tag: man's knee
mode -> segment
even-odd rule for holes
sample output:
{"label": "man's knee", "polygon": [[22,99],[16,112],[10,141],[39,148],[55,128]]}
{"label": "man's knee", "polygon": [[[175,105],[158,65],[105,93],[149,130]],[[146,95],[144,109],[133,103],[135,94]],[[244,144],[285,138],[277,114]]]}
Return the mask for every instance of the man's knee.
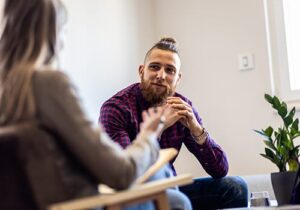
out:
{"label": "man's knee", "polygon": [[224,180],[225,185],[227,185],[227,188],[232,190],[232,194],[233,193],[237,195],[240,195],[247,196],[248,192],[248,188],[246,183],[241,177],[237,176],[233,176],[231,177],[227,177],[223,178]]}
{"label": "man's knee", "polygon": [[219,184],[223,185],[223,189],[225,189],[224,198],[225,196],[227,200],[230,197],[235,199],[231,201],[234,203],[234,206],[247,206],[248,202],[248,188],[246,183],[241,177],[235,176],[231,176],[233,177],[225,177],[220,180],[222,182]]}

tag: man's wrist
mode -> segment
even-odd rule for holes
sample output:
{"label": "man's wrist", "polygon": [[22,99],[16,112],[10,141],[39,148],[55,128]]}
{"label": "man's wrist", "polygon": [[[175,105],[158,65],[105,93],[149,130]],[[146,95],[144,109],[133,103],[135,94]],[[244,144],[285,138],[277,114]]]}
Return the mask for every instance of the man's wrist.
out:
{"label": "man's wrist", "polygon": [[208,136],[208,134],[205,128],[203,127],[201,127],[201,132],[202,130],[201,134],[199,131],[197,136],[196,134],[195,136],[195,134],[191,132],[191,135],[197,143],[202,145],[203,144],[205,143]]}
{"label": "man's wrist", "polygon": [[204,130],[204,128],[200,126],[196,131],[191,131],[191,135],[194,137],[196,137],[196,138],[201,136],[203,134]]}

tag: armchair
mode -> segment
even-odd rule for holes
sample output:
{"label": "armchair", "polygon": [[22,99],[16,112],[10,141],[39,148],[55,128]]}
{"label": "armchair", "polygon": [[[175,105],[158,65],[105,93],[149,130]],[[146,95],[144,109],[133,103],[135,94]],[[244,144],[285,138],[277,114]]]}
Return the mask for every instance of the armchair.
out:
{"label": "armchair", "polygon": [[183,185],[188,184],[192,182],[192,175],[187,174],[151,182],[138,185],[130,189],[111,194],[98,195],[80,199],[64,202],[50,206],[49,210],[76,210],[94,208],[98,207],[102,207],[106,210],[121,210],[122,208],[131,204],[135,204],[140,203],[146,201],[153,200],[155,206],[157,210],[168,210],[169,206],[165,190],[170,187]]}
{"label": "armchair", "polygon": [[112,194],[92,195],[83,195],[78,199],[67,189],[74,186],[65,180],[66,175],[60,172],[67,167],[68,176],[72,176],[72,174],[81,180],[91,184],[97,192],[97,185],[89,175],[70,154],[66,155],[69,152],[55,140],[59,137],[54,134],[35,124],[26,124],[16,126],[0,127],[0,187],[1,185],[0,194],[1,198],[0,209],[21,210],[46,209],[53,210],[71,210],[92,208],[99,207],[110,210],[116,210],[128,205],[138,203],[149,200],[153,200],[157,208],[161,210],[169,209],[165,191],[169,187],[177,185],[184,185],[192,182],[192,177],[189,175],[184,175],[162,180],[136,185],[129,189]]}

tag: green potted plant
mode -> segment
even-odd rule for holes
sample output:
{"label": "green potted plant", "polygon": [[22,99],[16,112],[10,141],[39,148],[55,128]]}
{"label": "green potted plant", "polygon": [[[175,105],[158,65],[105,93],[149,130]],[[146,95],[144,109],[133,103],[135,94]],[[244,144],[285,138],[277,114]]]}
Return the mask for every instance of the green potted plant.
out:
{"label": "green potted plant", "polygon": [[[271,179],[274,191],[277,201],[279,205],[286,204],[289,202],[290,197],[296,173],[299,167],[299,149],[300,145],[296,145],[294,141],[296,138],[300,136],[299,125],[299,119],[295,117],[296,110],[294,106],[291,110],[288,110],[286,102],[281,101],[278,97],[265,94],[265,100],[272,105],[272,106],[277,112],[283,122],[281,126],[275,129],[271,126],[269,126],[265,129],[259,130],[255,130],[263,139],[265,146],[265,154],[259,154],[274,163],[278,168],[280,173],[271,173]],[[287,180],[290,180],[290,184],[287,184]]]}
{"label": "green potted plant", "polygon": [[278,97],[265,94],[265,100],[271,104],[281,118],[283,122],[282,126],[276,129],[270,126],[265,129],[260,130],[254,130],[263,137],[264,142],[266,146],[265,150],[265,154],[259,154],[268,159],[274,163],[278,167],[280,172],[287,171],[297,171],[299,164],[298,158],[299,156],[299,145],[295,146],[295,139],[300,136],[299,127],[299,119],[295,117],[295,106],[289,111],[285,102],[279,100]]}

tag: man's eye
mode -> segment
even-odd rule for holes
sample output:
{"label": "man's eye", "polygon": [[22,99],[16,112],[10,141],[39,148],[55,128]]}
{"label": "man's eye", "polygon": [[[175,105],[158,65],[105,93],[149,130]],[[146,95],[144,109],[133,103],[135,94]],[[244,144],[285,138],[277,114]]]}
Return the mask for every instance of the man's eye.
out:
{"label": "man's eye", "polygon": [[159,70],[161,68],[157,65],[150,65],[149,68],[153,70]]}
{"label": "man's eye", "polygon": [[166,71],[168,74],[175,74],[176,70],[175,72],[175,69],[171,68],[167,68]]}

